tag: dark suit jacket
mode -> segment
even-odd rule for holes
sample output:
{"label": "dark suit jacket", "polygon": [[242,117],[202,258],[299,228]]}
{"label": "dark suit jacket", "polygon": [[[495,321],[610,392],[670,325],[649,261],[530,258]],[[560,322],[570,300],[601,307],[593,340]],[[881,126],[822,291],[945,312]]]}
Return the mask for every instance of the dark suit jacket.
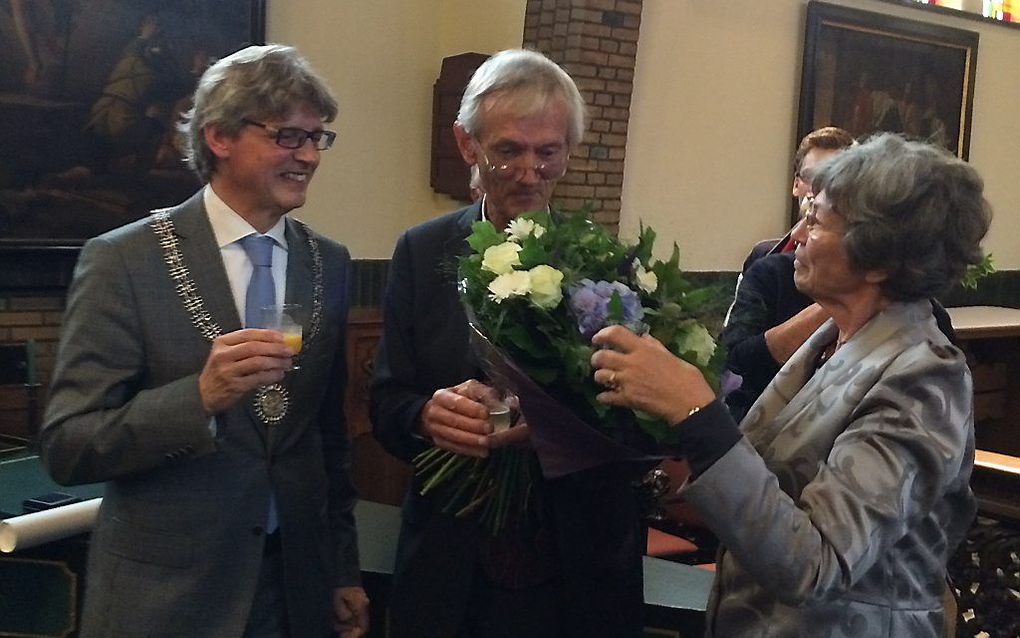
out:
{"label": "dark suit jacket", "polygon": [[[353,509],[355,495],[347,473],[349,454],[342,406],[345,366],[344,348],[349,256],[345,247],[315,234],[324,269],[321,328],[317,336],[305,341],[301,369],[287,375],[291,406],[287,418],[268,428],[256,419],[248,398],[216,417],[215,436],[200,401],[197,380],[211,346],[183,305],[149,218],[95,238],[84,246],[70,291],[47,417],[41,432],[41,455],[53,477],[62,484],[106,481],[105,496],[92,538],[82,637],[193,636],[240,637],[248,617],[262,557],[267,506],[271,490],[277,498],[290,625],[296,636],[327,635],[332,587],[359,583]],[[241,328],[223,263],[199,194],[169,212],[183,259],[206,309],[224,333]],[[287,301],[312,305],[313,259],[304,225],[288,219]]]}
{"label": "dark suit jacket", "polygon": [[[371,395],[371,413],[375,436],[390,453],[408,462],[430,445],[416,434],[421,408],[437,389],[483,376],[469,345],[467,321],[456,290],[456,258],[468,250],[465,240],[474,221],[480,220],[480,205],[476,204],[409,229],[399,239],[394,252],[384,306],[384,333],[375,364]],[[642,600],[641,560],[643,539],[636,501],[629,483],[636,469],[628,467],[606,467],[540,485],[558,546],[559,578],[556,606],[566,635],[639,636]],[[412,485],[405,501],[390,608],[392,637],[454,636],[461,629],[476,586],[480,532],[474,523],[442,514],[431,498],[419,496],[419,484]]]}
{"label": "dark suit jacket", "polygon": [[727,349],[727,368],[742,377],[741,387],[728,394],[725,401],[738,424],[780,368],[780,364],[774,360],[767,347],[764,332],[769,329],[786,321],[811,304],[812,300],[797,289],[793,280],[793,252],[764,255],[754,261],[743,275],[737,287],[734,300],[729,313],[729,319],[720,336],[720,341]]}

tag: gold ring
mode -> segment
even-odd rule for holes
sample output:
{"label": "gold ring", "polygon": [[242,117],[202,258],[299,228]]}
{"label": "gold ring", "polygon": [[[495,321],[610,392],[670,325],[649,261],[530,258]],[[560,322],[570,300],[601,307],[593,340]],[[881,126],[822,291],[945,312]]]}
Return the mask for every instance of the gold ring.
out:
{"label": "gold ring", "polygon": [[607,387],[614,390],[617,388],[616,377],[616,372],[611,370],[609,376],[607,380]]}

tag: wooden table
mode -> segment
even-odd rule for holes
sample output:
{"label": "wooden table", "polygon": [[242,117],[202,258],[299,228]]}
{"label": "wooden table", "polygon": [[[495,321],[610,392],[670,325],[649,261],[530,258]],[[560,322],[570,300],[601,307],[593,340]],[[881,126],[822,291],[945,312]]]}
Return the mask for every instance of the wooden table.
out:
{"label": "wooden table", "polygon": [[1020,309],[990,306],[968,306],[947,309],[958,338],[969,340],[985,338],[999,338],[1020,337]]}
{"label": "wooden table", "polygon": [[1020,309],[988,306],[948,308],[960,347],[966,352],[973,374],[975,423],[977,446],[974,474],[971,483],[983,513],[1020,521],[1020,393]]}

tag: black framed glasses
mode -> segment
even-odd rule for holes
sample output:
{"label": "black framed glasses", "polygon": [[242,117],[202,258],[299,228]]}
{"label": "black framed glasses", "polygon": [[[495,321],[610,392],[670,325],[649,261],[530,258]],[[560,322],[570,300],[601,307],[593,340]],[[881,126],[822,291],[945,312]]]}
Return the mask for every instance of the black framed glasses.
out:
{"label": "black framed glasses", "polygon": [[309,131],[296,127],[285,127],[279,128],[263,123],[243,118],[241,123],[264,129],[269,137],[273,137],[278,146],[289,149],[299,149],[310,139],[315,149],[322,151],[330,149],[336,138],[336,132],[326,130]]}
{"label": "black framed glasses", "polygon": [[497,162],[491,162],[479,143],[479,149],[485,164],[483,168],[487,172],[501,179],[517,181],[523,178],[528,170],[534,170],[540,179],[547,181],[560,179],[566,172],[570,154],[564,149],[559,149],[538,163],[530,164],[521,159],[526,157],[524,153],[513,156],[497,157]]}

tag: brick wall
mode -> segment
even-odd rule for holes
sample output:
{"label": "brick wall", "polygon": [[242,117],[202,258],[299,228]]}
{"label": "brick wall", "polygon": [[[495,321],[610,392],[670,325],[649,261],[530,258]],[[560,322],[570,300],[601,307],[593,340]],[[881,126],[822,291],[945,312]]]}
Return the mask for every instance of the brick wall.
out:
{"label": "brick wall", "polygon": [[[35,358],[37,382],[41,383],[40,397],[44,397],[54,365],[65,296],[59,292],[28,292],[20,291],[16,293],[0,293],[0,344],[23,343],[31,340],[35,342]],[[0,433],[21,437],[28,436],[27,396],[23,387],[0,384]]]}
{"label": "brick wall", "polygon": [[523,45],[545,54],[560,65],[574,78],[588,107],[590,122],[582,143],[571,159],[570,168],[554,194],[555,200],[566,209],[580,208],[585,202],[591,202],[597,220],[615,232],[618,228],[628,126],[642,5],[641,0],[527,0]]}

